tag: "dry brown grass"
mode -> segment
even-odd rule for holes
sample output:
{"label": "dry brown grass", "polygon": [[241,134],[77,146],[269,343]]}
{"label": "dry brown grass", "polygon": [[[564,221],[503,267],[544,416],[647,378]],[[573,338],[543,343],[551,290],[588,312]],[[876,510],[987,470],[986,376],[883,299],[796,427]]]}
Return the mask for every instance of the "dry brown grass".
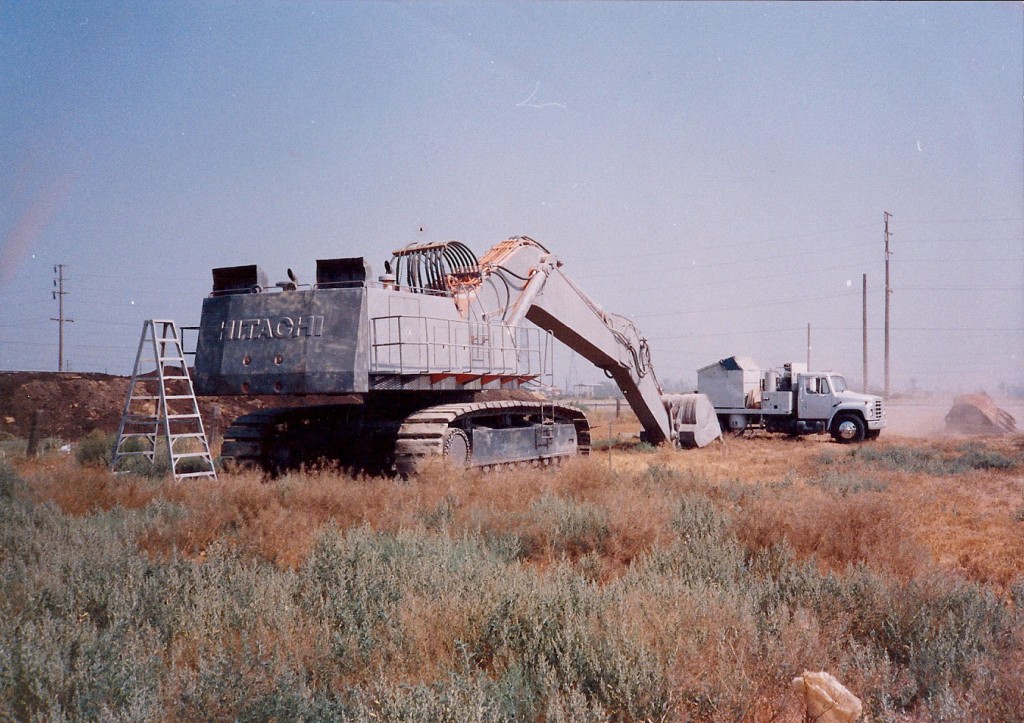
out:
{"label": "dry brown grass", "polygon": [[138,509],[145,506],[161,492],[161,485],[151,480],[134,476],[118,478],[110,474],[107,469],[98,467],[79,467],[71,457],[48,457],[22,463],[20,470],[36,500],[55,502],[65,512],[75,515],[84,515],[97,510],[105,511],[118,507],[129,509]]}
{"label": "dry brown grass", "polygon": [[850,564],[868,563],[906,577],[918,574],[928,563],[927,551],[914,535],[909,514],[885,494],[876,493],[847,496],[835,496],[814,488],[801,487],[756,501],[737,512],[737,535],[750,550],[764,549],[786,542],[799,558],[815,559],[823,569],[841,571]]}
{"label": "dry brown grass", "polygon": [[[794,439],[757,434],[751,438],[732,438],[699,450],[643,449],[629,443],[567,463],[557,470],[513,469],[490,473],[431,465],[414,481],[349,476],[335,470],[298,472],[270,482],[252,472],[225,474],[217,481],[176,483],[129,476],[112,478],[105,470],[79,467],[66,457],[53,457],[21,465],[36,500],[51,500],[73,515],[120,506],[135,510],[158,498],[182,507],[184,515],[150,528],[141,544],[149,553],[166,555],[173,549],[197,557],[215,540],[225,537],[242,550],[290,569],[302,564],[323,525],[331,520],[342,528],[361,525],[392,532],[415,525],[499,536],[518,535],[525,559],[542,567],[564,557],[573,560],[589,555],[598,580],[620,576],[638,556],[672,538],[678,496],[696,491],[718,501],[732,517],[739,538],[753,551],[786,542],[798,556],[816,560],[824,569],[840,570],[852,562],[867,562],[907,577],[932,564],[1007,588],[1024,577],[1024,475],[1019,469],[974,471],[943,476],[871,468],[858,461],[845,462],[851,449],[816,436]],[[551,498],[602,510],[604,527],[568,540],[553,539],[542,501]],[[808,483],[839,462],[885,489],[846,496]],[[880,439],[873,448],[902,447],[954,455],[963,451],[964,440],[923,440],[893,437]],[[1024,437],[974,440],[976,447],[1012,456],[1024,450]]]}
{"label": "dry brown grass", "polygon": [[[303,471],[270,481],[254,473],[225,473],[219,480],[175,483],[79,467],[71,458],[48,457],[18,467],[34,502],[51,502],[70,515],[85,517],[98,510],[157,508],[140,516],[138,545],[152,557],[152,565],[233,571],[226,590],[187,631],[177,632],[166,644],[167,666],[185,680],[208,675],[202,664],[221,654],[270,673],[255,675],[254,693],[273,693],[276,668],[302,671],[316,690],[372,686],[386,668],[389,681],[404,685],[444,685],[472,652],[475,669],[497,679],[508,656],[528,662],[542,643],[548,652],[601,640],[594,653],[613,670],[645,670],[672,692],[679,714],[708,719],[797,720],[786,683],[804,668],[830,670],[880,708],[883,696],[908,691],[900,711],[927,709],[915,686],[944,667],[942,655],[912,663],[903,648],[883,648],[885,635],[925,647],[938,635],[952,636],[954,649],[972,652],[970,636],[984,638],[993,598],[1009,611],[1024,582],[1024,468],[950,472],[887,468],[883,462],[910,448],[947,462],[965,455],[964,440],[921,441],[892,437],[869,445],[883,460],[821,438],[792,439],[763,436],[728,440],[697,451],[651,450],[626,442],[555,469],[518,468],[488,474],[430,463],[416,480],[354,477],[332,469]],[[441,557],[423,568],[447,581],[442,585],[421,585],[379,576],[397,587],[366,595],[369,604],[400,588],[401,605],[380,608],[378,645],[358,664],[346,662],[353,645],[340,619],[286,610],[302,597],[291,584],[324,560],[328,598],[358,597],[359,589],[338,587],[330,572],[349,563],[323,551],[333,526],[349,552],[365,532],[367,550],[387,548],[376,563],[387,569],[390,555],[423,558],[419,546],[396,553],[404,534],[428,542],[468,540],[499,562],[485,575],[478,559],[474,586],[458,590],[460,556]],[[976,659],[1002,668],[972,672],[979,716],[1005,720],[1024,710],[1017,685],[1024,660],[1020,628],[990,633],[992,642]],[[259,591],[261,616],[235,631],[221,632],[222,607],[260,577],[275,581]],[[164,691],[172,717],[234,716],[238,709],[175,687]],[[975,440],[978,452],[1020,457],[1024,445],[1018,440]],[[961,639],[943,626],[948,613],[981,631]],[[580,638],[557,638],[563,628],[579,631]]]}
{"label": "dry brown grass", "polygon": [[1006,587],[1024,576],[1024,476],[1002,472],[980,471],[963,475],[954,480],[917,477],[906,483],[901,502],[914,510],[913,523],[919,537],[927,546],[938,563],[945,567],[959,570],[972,580],[990,582]]}

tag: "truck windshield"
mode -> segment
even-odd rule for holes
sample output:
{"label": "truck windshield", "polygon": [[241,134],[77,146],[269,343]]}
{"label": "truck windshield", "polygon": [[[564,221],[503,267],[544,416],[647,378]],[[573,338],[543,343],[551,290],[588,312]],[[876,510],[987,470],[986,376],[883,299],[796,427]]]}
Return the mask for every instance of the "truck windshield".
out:
{"label": "truck windshield", "polygon": [[846,391],[848,387],[847,386],[844,377],[840,376],[831,376],[832,385],[835,392],[841,392]]}

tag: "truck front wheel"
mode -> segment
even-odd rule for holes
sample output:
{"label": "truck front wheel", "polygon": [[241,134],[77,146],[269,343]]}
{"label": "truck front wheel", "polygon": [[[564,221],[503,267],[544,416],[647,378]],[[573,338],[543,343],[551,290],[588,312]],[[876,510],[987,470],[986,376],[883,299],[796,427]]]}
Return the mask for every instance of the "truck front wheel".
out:
{"label": "truck front wheel", "polygon": [[848,413],[837,416],[833,423],[831,434],[835,441],[845,444],[862,442],[865,438],[866,434],[866,426],[862,418],[855,414]]}

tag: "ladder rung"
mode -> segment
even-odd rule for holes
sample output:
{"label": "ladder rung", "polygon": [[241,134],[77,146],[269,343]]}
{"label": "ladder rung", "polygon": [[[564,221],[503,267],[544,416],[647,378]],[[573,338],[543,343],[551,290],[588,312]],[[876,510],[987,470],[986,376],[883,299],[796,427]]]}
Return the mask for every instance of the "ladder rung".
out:
{"label": "ladder rung", "polygon": [[190,378],[187,376],[177,375],[167,375],[162,377],[165,380],[186,380]]}
{"label": "ladder rung", "polygon": [[143,440],[148,443],[152,444],[155,439],[156,434],[150,434],[132,433],[124,432],[118,445],[119,451],[123,445],[127,440],[132,439]]}
{"label": "ladder rung", "polygon": [[171,437],[172,441],[175,441],[179,439],[201,439],[206,438],[204,434],[200,432],[196,432],[194,433],[180,433],[172,434]]}
{"label": "ladder rung", "polygon": [[202,458],[212,462],[211,456],[205,452],[196,452],[194,453],[177,453],[173,454],[175,462],[176,461],[187,458]]}
{"label": "ladder rung", "polygon": [[175,474],[175,478],[179,480],[187,478],[204,477],[216,477],[215,470],[211,469],[212,470],[201,472],[187,473]]}
{"label": "ladder rung", "polygon": [[165,420],[200,419],[200,415],[194,413],[192,414],[170,414],[165,417],[153,415],[131,414],[124,418],[125,424],[159,424]]}
{"label": "ladder rung", "polygon": [[[156,401],[162,398],[156,395],[135,395],[131,397],[132,401]],[[193,399],[195,395],[182,394],[184,395],[164,395],[164,399],[170,400],[189,399]]]}

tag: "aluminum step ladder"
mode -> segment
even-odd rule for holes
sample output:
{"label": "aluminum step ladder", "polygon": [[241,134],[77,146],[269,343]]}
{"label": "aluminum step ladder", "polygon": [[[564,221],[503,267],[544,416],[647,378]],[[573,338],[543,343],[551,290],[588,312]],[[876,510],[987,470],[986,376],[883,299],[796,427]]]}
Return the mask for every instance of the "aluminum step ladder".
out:
{"label": "aluminum step ladder", "polygon": [[[121,473],[124,460],[133,457],[145,457],[151,463],[156,461],[158,441],[162,438],[166,445],[172,474],[176,482],[190,478],[217,476],[177,327],[173,321],[152,319],[144,322],[133,371],[128,389],[111,462],[111,472]],[[155,366],[155,372],[141,373],[144,367]]]}

